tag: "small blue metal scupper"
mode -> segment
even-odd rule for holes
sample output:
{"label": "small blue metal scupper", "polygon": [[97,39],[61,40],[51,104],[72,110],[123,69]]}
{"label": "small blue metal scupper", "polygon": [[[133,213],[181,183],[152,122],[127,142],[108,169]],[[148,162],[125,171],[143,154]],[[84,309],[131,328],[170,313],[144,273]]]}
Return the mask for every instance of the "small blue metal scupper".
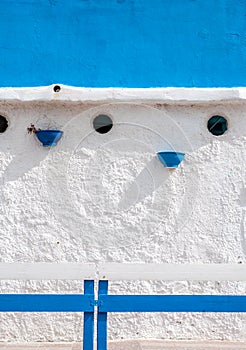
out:
{"label": "small blue metal scupper", "polygon": [[43,145],[45,147],[47,147],[56,146],[58,142],[61,138],[63,133],[63,131],[57,130],[39,130],[35,132],[38,139]]}
{"label": "small blue metal scupper", "polygon": [[179,165],[184,158],[185,154],[180,152],[170,151],[159,151],[157,154],[159,159],[164,166],[168,168],[178,168]]}

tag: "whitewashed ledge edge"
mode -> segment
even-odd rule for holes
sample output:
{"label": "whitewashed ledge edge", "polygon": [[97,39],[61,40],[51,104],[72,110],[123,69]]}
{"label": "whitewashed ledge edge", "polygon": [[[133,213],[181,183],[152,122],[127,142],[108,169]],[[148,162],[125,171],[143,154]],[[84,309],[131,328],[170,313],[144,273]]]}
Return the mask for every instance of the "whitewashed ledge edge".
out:
{"label": "whitewashed ledge edge", "polygon": [[[149,103],[180,104],[203,103],[207,103],[230,102],[228,103],[246,102],[246,87],[224,88],[93,88],[73,87],[60,84],[51,84],[53,85],[40,87],[0,88],[0,101],[41,102],[47,102],[51,101],[62,102],[101,103],[123,102],[124,103]],[[56,91],[55,86],[59,86],[60,90]]]}

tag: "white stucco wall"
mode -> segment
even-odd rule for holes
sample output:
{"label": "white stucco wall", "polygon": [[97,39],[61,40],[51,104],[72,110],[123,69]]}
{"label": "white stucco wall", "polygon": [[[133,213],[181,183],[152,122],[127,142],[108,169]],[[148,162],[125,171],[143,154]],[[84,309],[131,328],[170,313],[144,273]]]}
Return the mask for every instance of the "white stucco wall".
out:
{"label": "white stucco wall", "polygon": [[[245,166],[246,156],[246,110],[244,101],[207,103],[170,103],[146,104],[134,102],[87,103],[67,101],[25,102],[8,100],[0,103],[0,114],[6,116],[10,126],[0,137],[1,201],[0,226],[1,238],[0,242],[1,262],[151,262],[182,263],[192,262],[215,263],[246,263],[245,211],[246,203]],[[192,339],[223,339],[246,340],[246,314],[176,314],[110,314],[109,339],[143,338]],[[0,341],[78,341],[82,332],[82,316],[72,314],[10,314],[0,314]],[[240,293],[244,294],[246,284],[237,282],[206,283],[174,282],[115,282],[110,285],[110,292],[143,293]],[[1,292],[80,292],[83,287],[83,282],[25,282],[1,281]],[[58,146],[51,149],[43,148],[33,135],[28,135],[26,129],[32,123],[41,128],[48,126],[62,128],[64,135]],[[186,153],[186,159],[177,170],[166,170],[156,157],[156,152],[172,148]],[[228,117],[229,131],[222,136],[216,137],[209,133],[206,126],[209,117],[218,114]],[[114,125],[109,133],[102,135],[95,132],[92,126],[93,117],[103,113],[112,117]]]}

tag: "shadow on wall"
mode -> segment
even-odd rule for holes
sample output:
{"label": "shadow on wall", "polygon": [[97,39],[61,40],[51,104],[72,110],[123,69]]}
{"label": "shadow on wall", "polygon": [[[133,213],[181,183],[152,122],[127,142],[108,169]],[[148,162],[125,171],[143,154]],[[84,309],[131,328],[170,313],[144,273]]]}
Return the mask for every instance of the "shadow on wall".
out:
{"label": "shadow on wall", "polygon": [[[9,156],[5,161],[6,167],[2,172],[4,185],[1,189],[6,201],[10,200],[13,218],[16,214],[16,206],[25,213],[17,219],[34,222],[25,227],[25,236],[36,228],[36,216],[42,216],[43,224],[40,224],[40,237],[45,236],[43,231],[61,232],[72,247],[66,254],[71,254],[78,248],[84,252],[91,244],[107,251],[107,246],[122,247],[148,243],[150,249],[155,249],[155,244],[149,244],[153,241],[164,247],[162,243],[172,231],[174,239],[178,240],[178,231],[189,221],[194,209],[207,202],[206,210],[213,207],[213,213],[208,211],[201,220],[203,213],[199,212],[191,224],[192,230],[207,231],[213,233],[213,227],[200,229],[202,220],[207,224],[206,217],[216,215],[217,193],[234,184],[236,178],[241,184],[244,175],[237,171],[235,164],[242,164],[245,160],[245,152],[242,144],[246,125],[232,131],[221,137],[215,137],[209,133],[206,127],[208,116],[214,113],[214,107],[163,107],[159,109],[148,106],[129,104],[111,104],[97,106],[78,113],[79,109],[68,108],[62,112],[58,110],[56,116],[48,104],[45,108],[54,118],[59,116],[64,136],[56,147],[49,149],[42,147],[34,137],[27,134],[26,126],[30,125],[30,120],[12,123],[8,131],[2,135],[1,151]],[[177,170],[165,169],[156,156],[156,151],[172,149],[186,153],[186,157]],[[100,112],[109,115],[113,121],[113,126],[108,133],[102,135],[94,130],[92,121]],[[235,124],[240,124],[238,119],[240,115],[235,106],[230,111],[227,105],[227,112],[235,117]],[[200,238],[201,245],[199,249],[203,252],[203,237]],[[187,252],[184,241],[184,255]],[[209,201],[216,203],[211,207]],[[214,222],[217,218],[215,217],[209,221]],[[16,195],[16,202],[12,200]],[[212,254],[216,253],[212,247]]]}
{"label": "shadow on wall", "polygon": [[[0,151],[4,152],[8,156],[11,161],[3,172],[4,181],[14,181],[25,175],[27,173],[32,169],[39,166],[42,161],[46,159],[49,154],[50,148],[44,148],[42,144],[35,135],[30,132],[30,125],[34,123],[38,130],[40,128],[43,130],[59,129],[57,120],[53,120],[44,113],[43,112],[41,117],[32,117],[36,114],[40,115],[39,111],[40,105],[34,103],[34,104],[19,106],[19,109],[15,104],[15,107],[11,114],[11,122],[6,132],[1,135]],[[54,115],[54,107],[50,106],[51,115]],[[28,117],[32,118],[28,121]]]}
{"label": "shadow on wall", "polygon": [[171,174],[170,169],[164,168],[162,164],[155,158],[149,161],[143,169],[137,176],[135,179],[129,186],[123,194],[121,199],[119,203],[119,210],[126,210],[133,205],[135,205],[139,202],[142,202],[147,196],[152,196],[153,192],[157,190],[168,178]]}
{"label": "shadow on wall", "polygon": [[[3,173],[3,182],[15,181],[24,176],[32,169],[39,166],[42,161],[46,158],[49,151],[40,146],[35,138],[25,134],[26,130],[22,130],[22,135],[18,135],[11,146],[11,150],[9,151],[4,147],[0,147],[0,152],[7,153],[9,156],[10,161]],[[35,152],[32,152],[34,148]]]}
{"label": "shadow on wall", "polygon": [[[155,191],[178,172],[182,178],[189,175],[191,171],[196,172],[196,164],[202,161],[210,160],[213,155],[216,159],[216,142],[230,143],[232,139],[229,132],[220,139],[215,137],[207,131],[204,121],[209,113],[196,109],[202,116],[194,118],[192,107],[174,108],[172,112],[169,108],[158,109],[150,106],[119,103],[93,107],[75,115],[71,113],[68,121],[63,124],[64,137],[55,148],[44,148],[36,138],[27,134],[25,126],[20,123],[6,133],[2,135],[2,151],[8,153],[8,139],[11,133],[17,134],[11,145],[9,163],[3,173],[3,182],[15,181],[24,176],[28,176],[29,171],[36,168],[37,173],[40,171],[45,172],[49,169],[48,179],[49,187],[57,193],[67,191],[69,198],[71,190],[67,188],[71,175],[76,177],[81,187],[87,192],[84,196],[94,197],[107,196],[107,190],[116,193],[117,201],[116,207],[120,210],[125,210],[153,195]],[[156,155],[159,150],[171,150],[186,152],[186,159],[178,170],[170,170],[163,167]],[[92,119],[102,111],[113,118],[113,128],[107,133],[102,135],[93,129]],[[193,169],[186,168],[187,161]],[[101,190],[105,187],[105,193]]]}

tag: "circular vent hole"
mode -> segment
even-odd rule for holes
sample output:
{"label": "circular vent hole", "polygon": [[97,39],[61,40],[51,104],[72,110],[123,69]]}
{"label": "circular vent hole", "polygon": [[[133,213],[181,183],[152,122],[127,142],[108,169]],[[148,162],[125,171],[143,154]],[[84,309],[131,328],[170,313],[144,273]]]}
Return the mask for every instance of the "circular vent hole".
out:
{"label": "circular vent hole", "polygon": [[218,136],[222,135],[226,132],[228,128],[228,124],[227,120],[223,117],[218,115],[214,115],[216,116],[212,116],[208,121],[207,126],[208,129],[213,135]]}
{"label": "circular vent hole", "polygon": [[0,115],[0,133],[1,133],[5,132],[8,127],[8,122],[6,118],[4,116]]}
{"label": "circular vent hole", "polygon": [[93,121],[93,126],[96,131],[101,134],[103,134],[108,133],[111,129],[113,125],[112,119],[109,116],[105,115],[98,115]]}
{"label": "circular vent hole", "polygon": [[62,89],[61,88],[59,85],[55,85],[53,89],[55,93],[56,92],[58,92]]}

